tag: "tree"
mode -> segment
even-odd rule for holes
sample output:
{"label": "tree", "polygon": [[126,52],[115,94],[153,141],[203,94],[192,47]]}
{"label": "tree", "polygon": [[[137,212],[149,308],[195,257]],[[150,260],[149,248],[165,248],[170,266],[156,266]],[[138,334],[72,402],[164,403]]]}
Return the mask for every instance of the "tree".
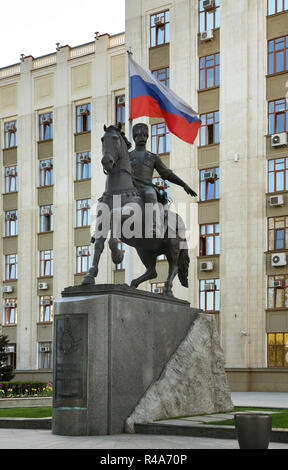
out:
{"label": "tree", "polygon": [[6,349],[9,343],[8,338],[8,336],[2,335],[0,335],[0,380],[4,382],[8,382],[12,380],[14,376],[13,371],[13,367],[7,365],[8,353],[7,355]]}

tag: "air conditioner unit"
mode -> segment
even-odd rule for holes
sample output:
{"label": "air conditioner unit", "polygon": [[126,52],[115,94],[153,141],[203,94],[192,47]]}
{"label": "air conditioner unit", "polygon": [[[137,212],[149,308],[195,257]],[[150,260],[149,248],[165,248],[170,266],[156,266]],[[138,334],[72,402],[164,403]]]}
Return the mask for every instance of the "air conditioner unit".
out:
{"label": "air conditioner unit", "polygon": [[87,202],[82,202],[79,204],[79,208],[82,209],[89,209],[90,207],[89,208],[89,203]]}
{"label": "air conditioner unit", "polygon": [[287,264],[287,262],[286,253],[276,253],[278,254],[273,254],[271,260],[272,267],[277,267],[286,266]]}
{"label": "air conditioner unit", "polygon": [[278,195],[280,196],[271,196],[269,200],[269,205],[272,207],[283,206],[284,204],[284,196],[282,195]]}
{"label": "air conditioner unit", "polygon": [[38,285],[38,289],[41,290],[48,290],[49,287],[47,283],[39,283]]}
{"label": "air conditioner unit", "polygon": [[274,288],[282,287],[284,286],[284,282],[281,280],[277,280],[279,281],[274,281],[273,284]]}
{"label": "air conditioner unit", "polygon": [[155,16],[154,20],[154,24],[157,26],[164,26],[164,16]]}
{"label": "air conditioner unit", "polygon": [[117,97],[117,100],[118,104],[125,104],[125,96],[119,96],[121,97]]}
{"label": "air conditioner unit", "polygon": [[5,304],[5,308],[14,308],[16,307],[16,303],[14,302],[6,302]]}
{"label": "air conditioner unit", "polygon": [[11,214],[6,214],[6,218],[5,216],[6,221],[13,221],[17,220],[17,214],[15,213],[9,213]]}
{"label": "air conditioner unit", "polygon": [[207,284],[204,286],[204,290],[207,291],[215,291],[216,287],[216,285],[214,284]]}
{"label": "air conditioner unit", "polygon": [[80,162],[84,162],[86,163],[90,162],[91,159],[90,158],[88,155],[81,155],[80,158]]}
{"label": "air conditioner unit", "polygon": [[151,291],[155,294],[161,294],[162,293],[162,289],[160,288],[153,288],[153,291]]}
{"label": "air conditioner unit", "polygon": [[43,161],[41,162],[40,163],[40,168],[41,170],[46,169],[50,169],[51,167],[51,162],[49,161]]}
{"label": "air conditioner unit", "polygon": [[158,181],[155,183],[155,187],[156,186],[161,189],[165,189],[166,185],[165,186],[165,181]]}
{"label": "air conditioner unit", "polygon": [[40,347],[40,352],[42,353],[46,353],[50,352],[50,348],[48,347]]}
{"label": "air conditioner unit", "polygon": [[79,114],[82,115],[87,115],[88,113],[88,108],[86,107],[80,107],[79,110]]}
{"label": "air conditioner unit", "polygon": [[7,346],[5,349],[5,353],[8,354],[15,353],[15,346]]}
{"label": "air conditioner unit", "polygon": [[213,30],[210,30],[202,32],[200,37],[203,42],[212,40],[214,38],[214,34]]}
{"label": "air conditioner unit", "polygon": [[40,303],[41,306],[50,306],[51,304],[51,300],[47,300],[49,299],[45,300],[41,300]]}
{"label": "air conditioner unit", "polygon": [[15,168],[11,169],[7,168],[6,171],[6,176],[17,176],[17,172]]}
{"label": "air conditioner unit", "polygon": [[6,123],[5,126],[5,130],[8,132],[16,132],[16,128],[15,123]]}
{"label": "air conditioner unit", "polygon": [[201,262],[200,265],[200,271],[205,272],[209,271],[213,271],[214,267],[214,263],[212,262]]}
{"label": "air conditioner unit", "polygon": [[41,208],[41,215],[48,216],[52,215],[51,214],[51,209],[49,208]]}
{"label": "air conditioner unit", "polygon": [[13,293],[14,290],[13,286],[4,286],[3,288],[3,292],[4,294],[8,294]]}
{"label": "air conditioner unit", "polygon": [[81,249],[83,250],[79,250],[78,253],[79,256],[85,256],[89,255],[89,250],[87,249]]}
{"label": "air conditioner unit", "polygon": [[214,0],[203,0],[203,7],[206,11],[207,10],[214,8]]}
{"label": "air conditioner unit", "polygon": [[41,124],[50,123],[52,122],[51,116],[42,115],[41,117],[40,115],[40,122]]}
{"label": "air conditioner unit", "polygon": [[205,171],[204,174],[204,180],[215,180],[216,176],[216,175],[215,171],[209,170],[210,171]]}
{"label": "air conditioner unit", "polygon": [[271,145],[272,147],[287,146],[287,134],[285,131],[284,133],[276,134],[272,135],[271,140]]}

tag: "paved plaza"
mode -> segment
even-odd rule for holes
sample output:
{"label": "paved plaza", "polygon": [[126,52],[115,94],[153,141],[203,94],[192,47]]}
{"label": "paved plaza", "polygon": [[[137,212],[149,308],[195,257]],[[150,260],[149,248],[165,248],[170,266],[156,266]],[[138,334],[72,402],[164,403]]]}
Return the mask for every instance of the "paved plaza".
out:
{"label": "paved plaza", "polygon": [[[43,430],[28,430],[0,429],[0,449],[96,449],[105,451],[110,450],[120,450],[131,449],[135,450],[160,449],[167,450],[184,449],[188,450],[199,449],[240,449],[237,440],[223,439],[201,438],[182,436],[140,435],[132,435],[124,434],[111,436],[91,437],[66,437],[53,435],[51,431]],[[288,408],[288,393],[258,393],[252,392],[244,393],[232,393],[232,399],[235,406],[252,406],[278,408]],[[275,443],[271,442],[269,449],[288,449],[288,444]],[[204,421],[203,417],[192,418]],[[218,418],[214,414],[213,419]],[[219,415],[223,419],[223,414]]]}

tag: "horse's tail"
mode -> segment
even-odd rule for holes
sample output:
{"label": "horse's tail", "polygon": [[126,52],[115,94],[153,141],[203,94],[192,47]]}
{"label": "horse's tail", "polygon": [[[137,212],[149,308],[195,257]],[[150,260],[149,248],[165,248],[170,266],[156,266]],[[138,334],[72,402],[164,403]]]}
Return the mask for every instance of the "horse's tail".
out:
{"label": "horse's tail", "polygon": [[188,249],[182,249],[180,252],[178,262],[178,276],[181,283],[184,287],[188,288],[188,278],[189,270],[190,260],[188,252]]}

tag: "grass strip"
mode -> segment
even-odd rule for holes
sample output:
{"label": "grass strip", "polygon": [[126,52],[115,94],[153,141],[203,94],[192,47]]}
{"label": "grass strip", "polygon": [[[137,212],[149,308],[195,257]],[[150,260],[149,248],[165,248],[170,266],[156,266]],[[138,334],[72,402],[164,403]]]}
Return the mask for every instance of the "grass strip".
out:
{"label": "grass strip", "polygon": [[48,418],[52,416],[52,407],[36,407],[32,408],[18,408],[0,409],[0,418],[37,418]]}
{"label": "grass strip", "polygon": [[[288,429],[288,410],[286,409],[273,409],[253,408],[235,408],[234,413],[240,412],[251,411],[258,411],[264,413],[268,411],[269,411],[273,412],[272,417],[272,428],[277,429]],[[234,418],[232,419],[224,420],[206,423],[204,424],[211,425],[217,425],[222,426],[220,425],[231,426],[235,426],[235,422]]]}

